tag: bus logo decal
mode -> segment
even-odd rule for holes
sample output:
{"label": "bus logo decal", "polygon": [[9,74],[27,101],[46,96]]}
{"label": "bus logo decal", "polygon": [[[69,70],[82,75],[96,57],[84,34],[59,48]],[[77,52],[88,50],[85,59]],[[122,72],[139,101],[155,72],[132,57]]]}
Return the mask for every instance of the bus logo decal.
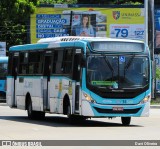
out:
{"label": "bus logo decal", "polygon": [[125,62],[125,56],[120,56],[119,58],[120,62]]}

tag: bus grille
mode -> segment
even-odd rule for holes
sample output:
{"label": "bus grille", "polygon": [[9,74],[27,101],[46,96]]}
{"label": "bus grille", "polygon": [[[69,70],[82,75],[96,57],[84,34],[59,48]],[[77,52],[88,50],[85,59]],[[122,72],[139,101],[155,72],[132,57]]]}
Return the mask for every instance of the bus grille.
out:
{"label": "bus grille", "polygon": [[102,109],[95,107],[94,107],[97,112],[100,113],[113,114],[136,114],[138,112],[140,112],[138,111],[142,108],[130,109],[125,109],[122,111],[114,111],[111,109]]}

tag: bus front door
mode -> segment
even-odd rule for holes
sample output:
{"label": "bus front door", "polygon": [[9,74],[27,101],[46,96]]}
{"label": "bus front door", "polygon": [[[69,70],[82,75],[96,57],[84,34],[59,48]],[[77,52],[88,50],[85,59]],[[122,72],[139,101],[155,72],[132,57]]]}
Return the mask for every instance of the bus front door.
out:
{"label": "bus front door", "polygon": [[50,55],[46,55],[44,60],[44,64],[43,75],[44,76],[43,79],[43,104],[44,110],[49,110],[50,104],[49,97],[50,99],[49,94],[49,89],[50,75],[51,71],[50,73],[51,69],[51,60],[52,56]]}
{"label": "bus front door", "polygon": [[81,54],[77,53],[76,53],[74,57],[74,61],[73,72],[73,80],[77,81],[75,83],[75,96],[73,100],[73,104],[75,108],[73,109],[74,111],[74,113],[79,113],[79,99],[80,99],[79,97],[80,93],[79,95],[80,91],[80,78],[81,74],[80,76],[81,68],[81,63],[80,65],[81,58]]}

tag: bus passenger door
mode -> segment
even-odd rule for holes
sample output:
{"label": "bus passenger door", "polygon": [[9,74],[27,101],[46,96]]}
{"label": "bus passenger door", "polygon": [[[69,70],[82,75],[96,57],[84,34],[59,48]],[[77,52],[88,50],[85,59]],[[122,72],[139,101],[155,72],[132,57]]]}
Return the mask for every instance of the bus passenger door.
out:
{"label": "bus passenger door", "polygon": [[11,104],[10,102],[11,106],[12,107],[16,107],[17,105],[16,99],[16,95],[17,85],[16,86],[17,82],[16,84],[17,80],[17,76],[18,66],[18,61],[19,53],[14,53],[14,55],[12,61],[12,74],[13,78],[11,79],[14,79],[10,82],[12,82],[10,87],[12,91],[11,92]]}
{"label": "bus passenger door", "polygon": [[[81,52],[79,53],[76,51],[74,58],[73,74],[73,80],[77,81],[75,83],[75,98],[73,97],[74,98],[73,101],[74,108],[73,109],[74,111],[72,112],[79,113],[79,101],[80,97],[79,99],[80,93],[79,95],[80,91],[80,78],[81,74],[80,76],[81,70]],[[80,50],[82,49],[77,49]]]}
{"label": "bus passenger door", "polygon": [[43,104],[44,110],[49,110],[50,104],[49,97],[50,99],[49,94],[49,84],[50,80],[51,66],[51,60],[52,56],[50,55],[45,55],[44,59],[44,63],[43,76],[44,76],[43,79]]}

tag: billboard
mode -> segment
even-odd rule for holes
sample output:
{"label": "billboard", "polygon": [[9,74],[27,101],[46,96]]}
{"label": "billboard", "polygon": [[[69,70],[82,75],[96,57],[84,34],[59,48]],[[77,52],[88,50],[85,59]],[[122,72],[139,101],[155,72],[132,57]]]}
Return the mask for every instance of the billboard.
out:
{"label": "billboard", "polygon": [[6,56],[6,42],[0,42],[0,56]]}
{"label": "billboard", "polygon": [[160,9],[155,9],[155,48],[160,48]]}
{"label": "billboard", "polygon": [[35,43],[41,38],[53,37],[62,36],[82,36],[103,37],[122,38],[133,39],[144,40],[145,30],[144,21],[144,8],[108,8],[96,7],[92,8],[84,7],[73,7],[68,7],[68,5],[59,5],[55,5],[52,7],[38,7],[33,15],[31,15],[30,24],[30,42]]}
{"label": "billboard", "polygon": [[[160,69],[160,55],[156,54],[154,56],[155,60],[156,68]],[[160,92],[160,79],[156,79],[156,90],[159,90]]]}

